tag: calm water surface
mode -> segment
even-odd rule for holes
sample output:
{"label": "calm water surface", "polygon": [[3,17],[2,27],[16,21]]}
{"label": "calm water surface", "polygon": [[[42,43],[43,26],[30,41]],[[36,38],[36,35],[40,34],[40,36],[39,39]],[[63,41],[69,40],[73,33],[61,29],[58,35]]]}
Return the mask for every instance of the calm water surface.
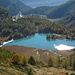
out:
{"label": "calm water surface", "polygon": [[63,44],[69,46],[74,46],[75,48],[75,40],[71,41],[73,40],[47,40],[46,37],[47,34],[37,34],[39,33],[36,34],[32,36],[30,36],[26,38],[15,40],[11,43],[9,43],[3,46],[17,45],[23,46],[32,47],[43,49],[47,49],[56,50],[56,47],[55,49],[54,44],[57,45]]}

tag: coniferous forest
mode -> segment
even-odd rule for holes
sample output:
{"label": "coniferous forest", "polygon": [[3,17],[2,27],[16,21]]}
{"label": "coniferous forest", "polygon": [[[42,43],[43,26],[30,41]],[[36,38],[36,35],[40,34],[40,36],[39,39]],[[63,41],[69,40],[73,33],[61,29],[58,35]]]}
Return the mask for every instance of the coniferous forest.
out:
{"label": "coniferous forest", "polygon": [[[8,12],[5,8],[4,10],[0,9],[4,12],[0,12],[2,13],[0,19],[0,23],[1,21],[0,26],[0,36],[4,37],[8,37],[8,36],[12,35],[13,38],[16,39],[22,38],[27,36],[32,35],[36,33],[36,31],[37,29],[39,33],[50,33],[48,32],[52,33],[65,34],[66,34],[66,29],[64,25],[62,24],[57,23],[53,22],[50,22],[49,20],[37,17],[27,16],[26,16],[22,18],[18,18],[20,19],[16,20],[16,22],[13,22],[12,18],[10,17]],[[2,8],[1,6],[0,8]],[[4,13],[5,12],[7,13]]]}

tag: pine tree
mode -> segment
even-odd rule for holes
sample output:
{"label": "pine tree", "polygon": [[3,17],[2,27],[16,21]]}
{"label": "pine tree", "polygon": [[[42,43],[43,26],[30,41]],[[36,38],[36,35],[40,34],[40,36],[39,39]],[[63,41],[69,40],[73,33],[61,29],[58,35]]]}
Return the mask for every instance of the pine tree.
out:
{"label": "pine tree", "polygon": [[29,59],[28,63],[32,65],[36,65],[36,62],[32,56],[29,58]]}
{"label": "pine tree", "polygon": [[67,58],[64,58],[63,63],[62,61],[62,65],[66,70],[68,66],[68,62]]}
{"label": "pine tree", "polygon": [[61,62],[61,60],[60,56],[57,56],[56,58],[56,62],[57,66],[60,66]]}
{"label": "pine tree", "polygon": [[12,62],[15,64],[19,64],[20,60],[20,56],[18,54],[14,54],[12,58]]}
{"label": "pine tree", "polygon": [[27,64],[27,60],[26,56],[23,56],[22,61],[22,63],[25,67]]}
{"label": "pine tree", "polygon": [[53,60],[51,56],[48,61],[48,67],[52,67],[53,65]]}

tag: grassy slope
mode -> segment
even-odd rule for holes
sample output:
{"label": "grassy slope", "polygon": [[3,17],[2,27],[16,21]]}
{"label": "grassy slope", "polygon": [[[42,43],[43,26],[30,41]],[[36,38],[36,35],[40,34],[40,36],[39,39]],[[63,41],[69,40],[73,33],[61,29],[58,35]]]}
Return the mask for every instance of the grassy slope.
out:
{"label": "grassy slope", "polygon": [[[34,75],[66,75],[67,72],[69,75],[71,75],[71,73],[74,73],[75,75],[75,71],[67,70],[66,70],[62,68],[48,67],[41,67],[37,68],[39,67],[29,65],[29,67],[31,67],[34,73]],[[0,75],[28,75],[25,73],[21,71],[24,71],[22,66],[21,68],[19,67],[17,68],[13,66],[14,67],[10,67],[6,66],[2,63],[2,65],[0,62]]]}
{"label": "grassy slope", "polygon": [[[47,62],[47,61],[50,56],[51,55],[54,59],[56,56],[56,55],[52,53],[52,52],[48,50],[44,50],[40,49],[38,50],[39,52],[39,54],[37,54],[36,50],[38,49],[34,48],[30,47],[16,46],[5,46],[2,48],[4,48],[12,52],[15,52],[21,55],[26,55],[29,59],[30,56],[34,56],[35,59],[39,61],[42,60],[40,61],[46,62]],[[49,52],[49,55],[47,55],[47,52]],[[43,56],[44,56],[44,57],[43,58]]]}
{"label": "grassy slope", "polygon": [[[37,54],[37,52],[35,50],[38,50],[36,48],[32,48],[32,47],[23,47],[23,46],[3,46],[3,48],[7,49],[8,50],[12,52],[15,52],[21,55],[26,55],[29,58],[30,56],[34,56],[36,60],[39,60],[40,61],[40,60],[44,62],[47,62],[49,57],[52,56],[53,58],[56,58],[57,55],[55,54],[53,52],[56,52],[58,55],[61,55],[65,57],[69,56],[70,54],[72,54],[73,52],[69,50],[65,50],[65,51],[58,51],[58,50],[54,50],[54,51],[52,50],[52,51],[48,50],[39,49],[38,51],[39,51],[39,54]],[[46,54],[49,53],[49,55]],[[53,51],[53,52],[52,51]],[[40,56],[39,56],[40,55]]]}
{"label": "grassy slope", "polygon": [[[70,74],[72,73],[75,73],[75,71],[72,71],[63,69],[59,69],[52,67],[51,68],[43,67],[38,68],[33,66],[31,66],[33,70],[34,74],[35,75],[44,75],[42,74],[47,75],[54,75],[52,74],[59,75],[67,75],[65,74],[66,72]],[[0,63],[0,75],[28,75],[24,73],[19,70],[18,70],[15,68],[14,68],[3,66],[2,67]]]}
{"label": "grassy slope", "polygon": [[[4,64],[1,60],[0,63],[0,75],[28,75],[26,74],[28,71],[27,72],[28,68],[32,68],[34,75],[54,75],[52,74],[59,75],[67,75],[64,73],[70,73],[68,74],[74,73],[75,75],[75,71],[67,70],[66,70],[62,68],[60,69],[61,68],[49,67],[51,68],[47,67],[43,67],[38,65],[39,66],[32,66],[28,64],[28,65],[24,67],[24,66],[19,65],[15,65],[11,63],[8,63],[4,62]],[[29,59],[30,56],[34,56],[34,58],[38,61],[40,61],[41,59],[41,61],[46,63],[51,55],[53,58],[56,58],[57,55],[52,52],[55,52],[59,55],[62,55],[63,57],[67,57],[71,54],[73,53],[73,52],[69,50],[63,51],[58,51],[58,50],[51,52],[53,51],[49,50],[39,49],[38,52],[39,50],[39,55],[37,55],[35,50],[37,50],[36,48],[27,47],[19,46],[5,46],[1,47],[4,48],[12,52],[15,52],[21,55],[26,55]],[[49,55],[46,54],[49,53]],[[39,56],[40,54],[40,58]]]}
{"label": "grassy slope", "polygon": [[18,70],[15,68],[7,67],[1,64],[0,65],[0,75],[28,75],[24,73],[19,70]]}
{"label": "grassy slope", "polygon": [[71,75],[71,73],[74,73],[75,75],[75,71],[66,70],[61,68],[62,69],[58,68],[51,67],[49,68],[45,67],[41,67],[41,68],[38,69],[38,68],[35,69],[36,73],[35,75],[68,75],[65,73],[69,73],[67,74]]}

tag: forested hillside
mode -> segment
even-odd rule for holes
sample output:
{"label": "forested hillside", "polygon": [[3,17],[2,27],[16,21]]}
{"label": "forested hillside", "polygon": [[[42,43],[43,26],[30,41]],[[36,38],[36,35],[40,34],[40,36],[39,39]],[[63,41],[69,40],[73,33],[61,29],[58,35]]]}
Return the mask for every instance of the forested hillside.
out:
{"label": "forested hillside", "polygon": [[59,18],[67,16],[69,16],[69,13],[70,15],[73,11],[74,13],[75,7],[75,0],[70,0],[64,4],[60,5],[61,6],[56,6],[52,7],[46,6],[42,7],[44,6],[40,7],[38,7],[33,9],[26,13],[24,14],[41,14],[45,15],[49,18]]}
{"label": "forested hillside", "polygon": [[15,15],[20,11],[24,12],[31,9],[31,7],[25,5],[21,2],[18,0],[0,0],[0,6],[7,8],[11,14],[11,15]]}
{"label": "forested hillside", "polygon": [[2,7],[0,7],[0,19],[2,19],[8,17],[9,14],[7,9],[6,9]]}
{"label": "forested hillside", "polygon": [[[43,6],[35,8],[29,11],[24,13],[24,14],[29,15],[30,14],[34,14],[45,15],[48,17],[46,18],[55,19],[60,18],[58,19],[62,21],[58,21],[61,22],[59,23],[65,24],[67,28],[71,28],[71,27],[75,26],[75,0],[69,0],[69,1],[64,4],[63,4],[59,6],[55,6],[51,7],[47,6]],[[61,19],[62,17],[62,20]]]}
{"label": "forested hillside", "polygon": [[64,25],[68,28],[71,28],[75,26],[75,12],[73,12],[68,16],[59,21],[61,23],[66,24]]}
{"label": "forested hillside", "polygon": [[48,32],[53,33],[58,33],[62,34],[60,33],[65,34],[66,30],[64,26],[64,25],[52,22],[48,21],[48,20],[35,17],[28,16],[30,17],[25,17],[17,20],[17,22],[12,22],[10,17],[8,18],[3,19],[5,20],[0,20],[1,21],[0,26],[0,33],[1,31],[0,36],[6,37],[4,36],[7,36],[12,35],[14,38],[15,39],[23,38],[24,37],[34,34],[38,31],[40,33],[50,33]]}
{"label": "forested hillside", "polygon": [[1,9],[0,12],[1,13],[0,16],[1,14],[0,21],[0,37],[9,37],[10,40],[10,38],[13,39],[11,38],[17,39],[32,35],[36,33],[36,32],[41,33],[51,33],[62,34],[66,35],[65,34],[69,37],[73,39],[74,36],[75,38],[75,34],[74,32],[73,34],[74,30],[70,30],[72,31],[66,29],[64,25],[62,24],[57,23],[49,21],[49,20],[37,17],[28,16],[21,18],[20,17],[17,21],[16,19],[16,22],[13,22],[12,18],[8,15],[8,12],[5,8],[1,7],[0,8]]}

